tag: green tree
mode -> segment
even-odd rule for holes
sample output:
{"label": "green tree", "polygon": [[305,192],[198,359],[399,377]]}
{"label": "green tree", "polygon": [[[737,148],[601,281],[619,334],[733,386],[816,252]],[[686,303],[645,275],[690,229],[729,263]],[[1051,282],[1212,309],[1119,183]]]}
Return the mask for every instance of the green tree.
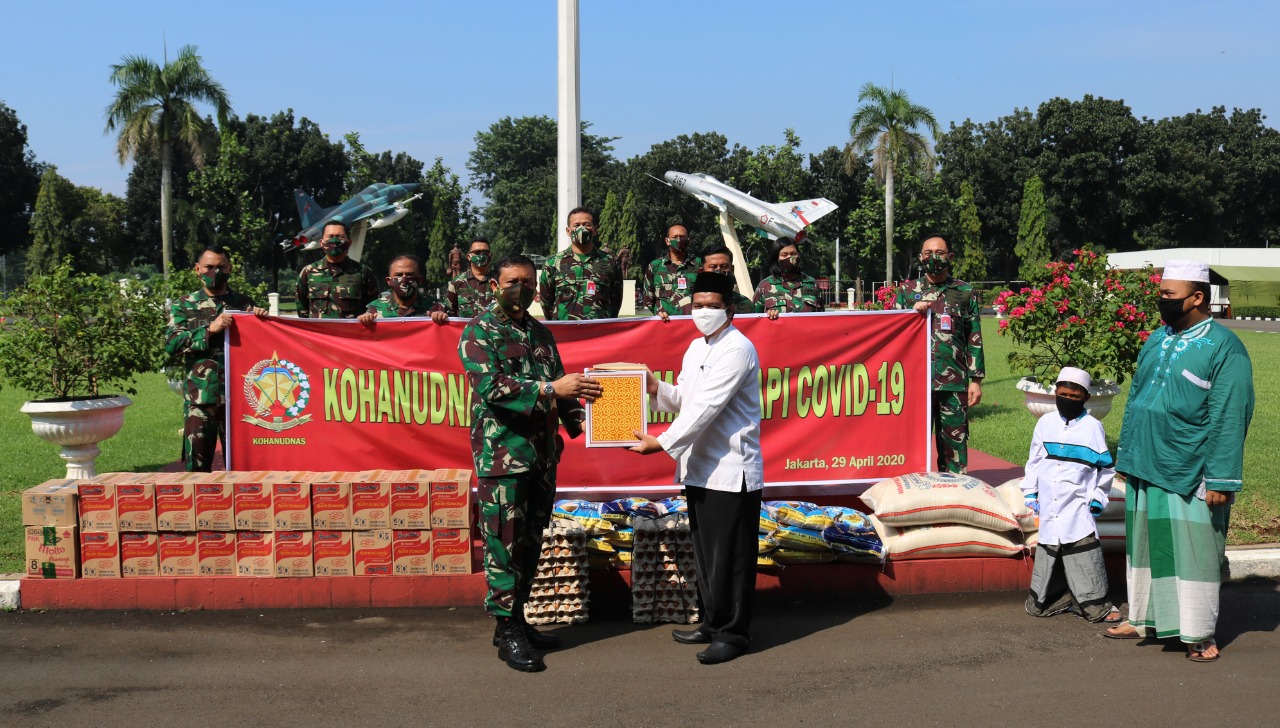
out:
{"label": "green tree", "polygon": [[233,130],[224,127],[221,134],[215,162],[191,173],[190,187],[198,236],[187,241],[188,259],[195,260],[196,252],[205,244],[216,243],[229,247],[241,254],[262,244],[266,236],[268,223],[249,190],[248,152]]}
{"label": "green tree", "polygon": [[30,220],[40,185],[41,169],[28,145],[27,128],[19,119],[14,110],[0,101],[0,256],[24,249],[30,244]]}
{"label": "green tree", "polygon": [[953,273],[957,278],[967,281],[981,281],[987,278],[987,260],[982,241],[982,229],[972,185],[964,181],[960,186],[961,194],[958,202],[959,214],[958,234],[956,240],[959,250]]}
{"label": "green tree", "polygon": [[616,239],[621,215],[621,204],[614,190],[609,190],[606,197],[605,202],[599,214],[599,228],[601,241],[612,249],[617,251]]}
{"label": "green tree", "polygon": [[634,191],[628,190],[620,212],[616,231],[614,235],[614,252],[630,251],[630,264],[625,274],[627,278],[638,280],[644,262],[640,257],[640,249],[636,213],[636,199]]}
{"label": "green tree", "polygon": [[[477,132],[467,166],[471,172],[472,186],[488,199],[483,211],[487,228],[492,235],[495,248],[508,252],[542,251],[545,247],[544,230],[545,220],[557,214],[557,122],[547,116],[517,117],[504,117],[484,131]],[[583,201],[598,210],[620,169],[620,165],[612,155],[612,138],[588,134],[589,123],[582,122],[582,153]],[[556,225],[562,229],[566,222],[560,219]]]}
{"label": "green tree", "polygon": [[911,102],[906,91],[888,89],[869,82],[861,88],[858,98],[861,105],[851,117],[848,151],[849,169],[853,170],[862,152],[871,150],[874,162],[873,168],[876,176],[884,185],[885,241],[885,281],[893,281],[894,195],[895,173],[903,169],[931,171],[933,162],[928,140],[915,129],[922,126],[934,140],[939,136],[938,124],[929,108]]}
{"label": "green tree", "polygon": [[43,172],[30,225],[31,245],[26,262],[28,276],[50,272],[66,257],[72,254],[74,243],[71,224],[78,212],[73,184],[58,174],[56,166],[50,165]]}
{"label": "green tree", "polygon": [[133,261],[133,243],[126,226],[127,207],[124,199],[94,187],[76,186],[75,191],[80,212],[71,222],[71,236],[78,253],[80,270],[104,273],[125,271]]}
{"label": "green tree", "polygon": [[143,56],[124,56],[119,64],[112,65],[110,79],[117,88],[116,96],[106,110],[106,132],[119,131],[117,147],[120,164],[137,157],[142,148],[158,148],[161,167],[161,206],[162,266],[166,278],[170,272],[172,252],[172,163],[174,144],[179,143],[188,150],[196,166],[202,165],[206,147],[210,144],[213,131],[212,124],[197,112],[194,102],[204,102],[214,107],[219,123],[224,123],[230,111],[230,103],[225,90],[205,70],[194,46],[183,46],[174,61],[161,66]]}
{"label": "green tree", "polygon": [[1033,280],[1050,260],[1051,256],[1048,240],[1048,230],[1046,204],[1043,184],[1038,176],[1033,176],[1026,183],[1023,191],[1018,235],[1015,253],[1021,262],[1019,268],[1019,277],[1025,281]]}

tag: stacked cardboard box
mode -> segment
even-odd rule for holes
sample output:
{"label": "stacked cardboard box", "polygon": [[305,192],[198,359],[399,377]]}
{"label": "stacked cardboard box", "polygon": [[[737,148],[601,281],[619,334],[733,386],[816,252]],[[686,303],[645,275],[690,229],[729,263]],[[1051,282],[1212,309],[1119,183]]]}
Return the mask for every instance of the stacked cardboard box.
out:
{"label": "stacked cardboard box", "polygon": [[525,606],[525,617],[530,624],[581,623],[588,620],[589,585],[588,576],[587,538],[584,528],[573,521],[554,519],[543,535],[543,542],[536,574],[532,583],[529,600]]}
{"label": "stacked cardboard box", "polygon": [[470,524],[471,471],[446,469],[346,472],[273,471],[198,473],[111,473],[77,481],[49,481],[24,493],[28,576],[44,578],[105,578],[221,576],[270,577],[465,574],[472,572]]}
{"label": "stacked cardboard box", "polygon": [[633,621],[640,623],[668,622],[686,624],[700,621],[696,569],[687,515],[678,513],[654,519],[636,519],[634,533],[634,547],[631,571]]}

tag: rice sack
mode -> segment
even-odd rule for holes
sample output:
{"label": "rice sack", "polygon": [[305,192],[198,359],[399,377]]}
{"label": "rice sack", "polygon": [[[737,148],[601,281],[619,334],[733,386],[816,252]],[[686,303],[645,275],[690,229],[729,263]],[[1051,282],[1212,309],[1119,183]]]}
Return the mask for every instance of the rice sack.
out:
{"label": "rice sack", "polygon": [[817,551],[829,551],[831,546],[823,539],[822,532],[793,526],[781,526],[772,536],[781,548],[794,550]]}
{"label": "rice sack", "polygon": [[798,501],[770,501],[764,504],[780,525],[789,525],[804,528],[810,511],[816,510],[818,506],[810,502]]}
{"label": "rice sack", "polygon": [[1038,515],[1027,506],[1024,495],[1021,489],[1023,478],[1015,478],[1002,484],[996,488],[1009,508],[1020,529],[1024,532],[1038,529]]}
{"label": "rice sack", "polygon": [[852,508],[834,506],[822,508],[832,516],[832,522],[822,529],[825,535],[826,528],[834,528],[840,533],[853,537],[865,537],[878,538],[867,514]]}
{"label": "rice sack", "polygon": [[797,550],[785,548],[779,548],[771,554],[772,559],[779,564],[785,565],[808,564],[821,564],[830,563],[836,559],[830,550],[818,551]]}
{"label": "rice sack", "polygon": [[902,560],[962,556],[1017,556],[1022,554],[1024,549],[1019,533],[998,532],[963,524],[944,524],[904,527],[897,527],[882,522],[874,515],[872,521],[883,542],[888,560]]}
{"label": "rice sack", "polygon": [[771,533],[780,527],[774,516],[768,509],[762,506],[760,510],[759,529],[759,533]]}
{"label": "rice sack", "polygon": [[766,554],[778,548],[778,542],[773,538],[771,534],[758,534],[758,554]]}
{"label": "rice sack", "polygon": [[553,511],[553,517],[573,520],[584,529],[587,535],[600,535],[613,530],[612,525],[600,516],[599,504],[582,500],[565,500],[556,502]]}
{"label": "rice sack", "polygon": [[1019,527],[1003,497],[990,485],[970,476],[947,473],[927,472],[897,476],[877,483],[861,495],[861,499],[870,506],[881,523],[897,527],[905,526],[935,524],[962,524],[994,531],[1015,530]]}

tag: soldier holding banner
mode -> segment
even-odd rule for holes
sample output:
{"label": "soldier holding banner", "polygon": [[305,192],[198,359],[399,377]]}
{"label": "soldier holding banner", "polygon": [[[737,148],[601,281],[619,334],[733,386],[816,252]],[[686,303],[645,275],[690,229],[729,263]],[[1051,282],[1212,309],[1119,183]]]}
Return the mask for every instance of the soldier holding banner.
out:
{"label": "soldier holding banner", "polygon": [[372,324],[380,318],[431,317],[436,323],[443,324],[448,320],[443,305],[425,296],[420,289],[422,281],[422,268],[420,259],[414,254],[400,254],[391,261],[386,280],[390,293],[390,297],[379,297],[368,304],[366,312],[359,316],[358,320],[367,326]]}
{"label": "soldier holding banner", "polygon": [[555,495],[555,472],[564,443],[557,431],[559,420],[573,438],[581,433],[584,410],[578,399],[592,400],[603,391],[600,384],[580,374],[565,374],[551,331],[527,313],[536,287],[536,268],[529,258],[516,254],[497,261],[490,284],[496,301],[464,328],[459,345],[459,355],[471,389],[471,443],[480,503],[480,530],[484,544],[484,562],[488,591],[484,607],[497,619],[493,639],[499,655],[512,669],[531,672],[546,669],[538,650],[559,647],[558,638],[541,634],[525,622],[524,610],[539,557],[542,533],[549,523]]}
{"label": "soldier holding banner", "polygon": [[301,318],[356,318],[366,311],[367,304],[380,296],[374,273],[366,266],[349,258],[347,254],[351,244],[347,226],[338,219],[325,224],[322,236],[322,247],[325,253],[323,259],[305,266],[300,272],[297,287],[297,315]]}

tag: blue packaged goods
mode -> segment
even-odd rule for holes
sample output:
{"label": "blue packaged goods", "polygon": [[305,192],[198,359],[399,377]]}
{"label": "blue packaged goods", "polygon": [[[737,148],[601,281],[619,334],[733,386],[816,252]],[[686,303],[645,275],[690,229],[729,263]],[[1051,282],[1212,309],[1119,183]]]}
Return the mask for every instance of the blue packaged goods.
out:
{"label": "blue packaged goods", "polygon": [[607,502],[602,504],[600,510],[602,518],[616,524],[631,524],[631,518],[637,516],[655,518],[661,515],[656,504],[646,498],[630,497]]}
{"label": "blue packaged goods", "polygon": [[770,501],[765,504],[779,524],[804,528],[809,512],[818,508],[817,504],[801,501]]}
{"label": "blue packaged goods", "polygon": [[859,563],[883,563],[885,559],[885,548],[882,542],[877,539],[866,538],[830,542],[832,551],[837,561]]}
{"label": "blue packaged goods", "polygon": [[675,513],[687,513],[687,504],[686,499],[682,496],[677,496],[661,500],[656,503],[660,515],[667,515]]}
{"label": "blue packaged goods", "polygon": [[553,512],[553,517],[573,520],[582,526],[587,535],[600,535],[613,530],[612,525],[600,517],[599,504],[581,500],[565,500],[556,502]]}
{"label": "blue packaged goods", "polygon": [[777,529],[779,525],[774,516],[765,507],[761,507],[760,511],[759,530],[760,533],[771,533]]}
{"label": "blue packaged goods", "polygon": [[770,552],[777,548],[779,544],[770,534],[758,534],[758,554],[765,554]]}
{"label": "blue packaged goods", "polygon": [[815,551],[829,551],[831,546],[823,539],[822,532],[791,526],[782,526],[772,535],[780,547],[788,549]]}
{"label": "blue packaged goods", "polygon": [[833,515],[832,523],[826,528],[835,528],[839,533],[854,537],[869,537],[878,538],[870,519],[866,514],[851,508],[837,507],[830,507],[824,510],[840,512]]}

